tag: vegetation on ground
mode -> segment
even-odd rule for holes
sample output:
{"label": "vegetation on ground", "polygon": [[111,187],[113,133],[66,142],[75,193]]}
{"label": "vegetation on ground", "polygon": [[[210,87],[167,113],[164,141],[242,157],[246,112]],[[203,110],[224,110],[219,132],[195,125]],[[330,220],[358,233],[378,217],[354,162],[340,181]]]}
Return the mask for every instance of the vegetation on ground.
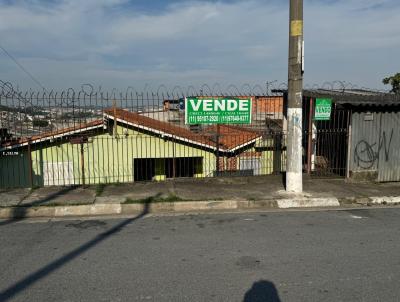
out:
{"label": "vegetation on ground", "polygon": [[106,184],[98,184],[95,189],[96,197],[97,197],[101,196],[104,191],[104,190],[106,186]]}
{"label": "vegetation on ground", "polygon": [[174,194],[170,194],[167,196],[162,196],[162,194],[160,193],[156,194],[158,195],[148,197],[143,199],[138,199],[136,200],[129,198],[126,199],[125,204],[145,204],[154,203],[167,202],[171,202],[186,201]]}
{"label": "vegetation on ground", "polygon": [[45,120],[33,120],[33,127],[47,127],[49,124],[49,122]]}

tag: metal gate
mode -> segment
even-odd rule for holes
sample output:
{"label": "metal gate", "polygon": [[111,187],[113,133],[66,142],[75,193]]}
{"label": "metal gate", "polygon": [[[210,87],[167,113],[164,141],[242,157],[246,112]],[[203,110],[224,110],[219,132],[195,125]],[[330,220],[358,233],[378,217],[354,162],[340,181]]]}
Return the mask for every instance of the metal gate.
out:
{"label": "metal gate", "polygon": [[345,177],[347,168],[348,140],[348,134],[351,111],[333,103],[332,106],[331,119],[325,121],[315,120],[315,99],[312,98],[305,101],[303,106],[304,118],[303,127],[304,131],[303,138],[303,148],[304,152],[303,157],[304,169],[308,174],[319,177]]}

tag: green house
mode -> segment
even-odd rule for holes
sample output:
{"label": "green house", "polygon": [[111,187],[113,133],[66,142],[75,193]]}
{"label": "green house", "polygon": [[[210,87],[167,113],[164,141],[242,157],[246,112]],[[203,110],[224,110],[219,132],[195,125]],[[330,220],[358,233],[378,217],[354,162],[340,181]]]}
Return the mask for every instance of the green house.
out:
{"label": "green house", "polygon": [[257,152],[256,147],[262,137],[257,132],[239,127],[227,126],[209,127],[200,133],[196,133],[187,129],[118,108],[105,110],[103,119],[40,135],[4,143],[0,148],[0,187],[57,186],[108,183],[121,183],[139,181],[161,181],[169,178],[188,177],[212,177],[219,173],[245,170],[257,175],[268,174],[272,172],[273,151]]}

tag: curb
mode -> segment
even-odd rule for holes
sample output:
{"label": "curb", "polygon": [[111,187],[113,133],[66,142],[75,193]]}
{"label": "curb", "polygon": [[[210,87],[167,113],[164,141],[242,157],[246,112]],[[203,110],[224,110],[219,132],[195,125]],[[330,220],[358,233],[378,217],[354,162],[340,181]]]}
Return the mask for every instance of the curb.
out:
{"label": "curb", "polygon": [[389,197],[383,196],[385,197],[372,197],[368,198],[370,199],[372,204],[389,204],[391,205],[400,204],[400,196],[394,197]]}
{"label": "curb", "polygon": [[82,216],[108,215],[112,215],[121,214],[121,204],[95,204],[89,205],[67,206],[58,206],[54,207],[55,211],[54,213],[54,217]]}
{"label": "curb", "polygon": [[[340,206],[339,201],[335,198],[310,198],[306,199],[292,199],[270,200],[254,201],[240,200],[206,201],[173,202],[151,203],[147,208],[148,213],[167,213],[175,212],[180,213],[199,212],[207,212],[229,210],[262,209],[274,209],[279,208],[286,209],[290,208],[317,207],[335,207]],[[64,206],[50,206],[28,207],[9,207],[0,209],[0,218],[4,219],[25,218],[36,218],[40,217],[45,218],[73,217],[84,216],[109,215],[121,215],[139,214],[143,212],[146,204],[97,203],[99,204]]]}
{"label": "curb", "polygon": [[322,207],[339,207],[340,203],[338,199],[336,198],[311,198],[305,199],[299,198],[301,199],[283,199],[277,200],[278,207],[282,209],[295,208],[301,208]]}
{"label": "curb", "polygon": [[[301,197],[297,198],[287,198],[283,199],[254,201],[242,200],[206,201],[168,202],[154,203],[148,205],[146,211],[149,213],[170,213],[213,212],[227,210],[274,209],[307,208],[340,207],[342,203],[336,198],[331,197],[325,198],[308,198]],[[21,207],[10,207],[0,208],[0,219],[31,218],[36,218],[40,217],[45,218],[75,217],[84,216],[109,215],[134,215],[142,213],[146,209],[146,204],[99,203],[87,205],[55,206]],[[400,204],[400,196],[395,197],[375,197],[351,198],[352,203],[356,204],[368,200],[368,203],[379,205],[393,205]]]}

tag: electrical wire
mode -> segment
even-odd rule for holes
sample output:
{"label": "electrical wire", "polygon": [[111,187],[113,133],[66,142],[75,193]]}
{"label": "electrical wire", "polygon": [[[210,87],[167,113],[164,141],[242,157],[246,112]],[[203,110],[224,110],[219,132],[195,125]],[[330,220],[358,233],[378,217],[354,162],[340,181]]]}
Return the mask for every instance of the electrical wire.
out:
{"label": "electrical wire", "polygon": [[7,56],[23,71],[40,87],[45,91],[46,91],[46,88],[41,84],[39,80],[36,79],[28,70],[13,57],[1,44],[0,47]]}

